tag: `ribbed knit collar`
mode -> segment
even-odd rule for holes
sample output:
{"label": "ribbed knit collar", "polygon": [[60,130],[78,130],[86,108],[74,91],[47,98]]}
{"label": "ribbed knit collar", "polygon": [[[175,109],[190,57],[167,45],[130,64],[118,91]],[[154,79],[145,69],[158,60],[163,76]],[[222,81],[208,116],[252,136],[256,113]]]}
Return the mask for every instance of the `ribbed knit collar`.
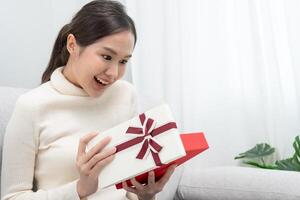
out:
{"label": "ribbed knit collar", "polygon": [[66,78],[63,74],[62,71],[64,67],[64,66],[57,68],[52,74],[50,78],[50,82],[53,87],[62,94],[66,95],[77,96],[89,96],[83,89],[78,87],[72,83],[68,80]]}

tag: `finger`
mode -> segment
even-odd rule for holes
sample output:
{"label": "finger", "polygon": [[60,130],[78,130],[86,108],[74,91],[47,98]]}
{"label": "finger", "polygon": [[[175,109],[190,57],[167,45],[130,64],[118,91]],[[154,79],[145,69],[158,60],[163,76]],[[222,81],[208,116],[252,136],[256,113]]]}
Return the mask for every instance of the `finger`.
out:
{"label": "finger", "polygon": [[173,165],[171,165],[163,176],[157,183],[157,185],[161,188],[163,188],[166,183],[167,183],[174,171],[177,165],[175,164]]}
{"label": "finger", "polygon": [[145,187],[134,178],[133,178],[131,179],[130,180],[133,186],[135,186],[137,190],[143,190],[144,188]]}
{"label": "finger", "polygon": [[86,146],[90,140],[94,138],[97,134],[98,136],[98,132],[92,132],[88,134],[81,138],[80,137],[79,143],[77,157],[78,158],[85,154]]}
{"label": "finger", "polygon": [[148,185],[153,185],[155,182],[155,175],[154,171],[150,171],[148,174]]}
{"label": "finger", "polygon": [[110,142],[111,138],[111,137],[108,136],[104,138],[99,142],[91,149],[83,156],[82,155],[81,163],[85,163],[89,161],[94,155],[98,153]]}
{"label": "finger", "polygon": [[95,176],[99,176],[99,174],[103,168],[113,160],[115,156],[115,154],[114,154],[110,156],[109,156],[95,164],[95,166],[91,169],[91,173]]}
{"label": "finger", "polygon": [[137,190],[128,186],[126,181],[121,183],[123,184],[122,185],[124,189],[125,190],[129,192],[137,194]]}
{"label": "finger", "polygon": [[105,149],[99,153],[94,155],[88,162],[84,164],[83,168],[85,169],[86,168],[87,170],[91,170],[95,165],[95,164],[111,155],[113,155],[116,151],[116,147],[110,147]]}

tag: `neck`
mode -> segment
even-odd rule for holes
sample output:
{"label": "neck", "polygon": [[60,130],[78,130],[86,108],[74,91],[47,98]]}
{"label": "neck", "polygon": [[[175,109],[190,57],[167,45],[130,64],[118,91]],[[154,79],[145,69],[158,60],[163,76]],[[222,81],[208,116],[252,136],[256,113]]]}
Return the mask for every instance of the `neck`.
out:
{"label": "neck", "polygon": [[62,72],[63,74],[66,78],[66,79],[75,85],[80,88],[82,88],[78,83],[76,80],[74,73],[72,69],[72,65],[68,62],[64,68],[63,68]]}

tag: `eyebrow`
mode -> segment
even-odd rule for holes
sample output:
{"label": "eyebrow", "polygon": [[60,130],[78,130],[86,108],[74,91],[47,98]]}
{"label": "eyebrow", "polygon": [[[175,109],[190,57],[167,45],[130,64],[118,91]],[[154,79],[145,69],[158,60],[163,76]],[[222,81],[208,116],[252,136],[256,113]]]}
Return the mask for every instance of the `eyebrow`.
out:
{"label": "eyebrow", "polygon": [[[108,47],[104,47],[102,48],[110,52],[115,55],[118,55],[116,51]],[[132,55],[129,55],[125,56],[125,58],[129,58],[133,56]]]}

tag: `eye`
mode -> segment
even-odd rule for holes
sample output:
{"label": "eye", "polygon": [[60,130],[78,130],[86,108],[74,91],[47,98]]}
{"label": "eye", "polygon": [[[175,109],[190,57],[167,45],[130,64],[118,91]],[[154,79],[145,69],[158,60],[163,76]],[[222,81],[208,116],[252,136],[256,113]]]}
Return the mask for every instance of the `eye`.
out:
{"label": "eye", "polygon": [[106,60],[112,60],[112,57],[108,55],[102,55],[102,57]]}
{"label": "eye", "polygon": [[119,62],[122,64],[125,64],[129,61],[127,60],[123,60]]}

